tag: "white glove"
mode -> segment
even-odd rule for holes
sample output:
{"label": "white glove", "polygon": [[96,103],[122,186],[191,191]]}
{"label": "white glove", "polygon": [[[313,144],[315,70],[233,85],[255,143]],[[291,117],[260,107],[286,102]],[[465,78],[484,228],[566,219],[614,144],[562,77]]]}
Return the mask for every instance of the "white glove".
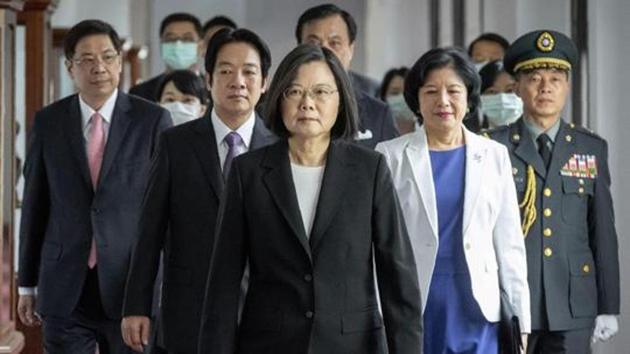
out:
{"label": "white glove", "polygon": [[592,342],[594,343],[598,341],[606,341],[616,334],[618,331],[618,321],[616,315],[598,315],[595,320],[595,328],[592,337]]}

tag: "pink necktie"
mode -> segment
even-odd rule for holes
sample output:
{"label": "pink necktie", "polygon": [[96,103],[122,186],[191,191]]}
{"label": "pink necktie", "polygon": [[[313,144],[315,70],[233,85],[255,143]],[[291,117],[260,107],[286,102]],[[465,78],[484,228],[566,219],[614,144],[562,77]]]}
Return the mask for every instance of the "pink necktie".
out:
{"label": "pink necktie", "polygon": [[[91,116],[91,126],[88,134],[87,153],[89,168],[94,191],[96,191],[105,148],[105,139],[104,122],[98,111]],[[97,254],[96,250],[95,237],[93,236],[88,262],[89,269],[94,268],[97,262]]]}

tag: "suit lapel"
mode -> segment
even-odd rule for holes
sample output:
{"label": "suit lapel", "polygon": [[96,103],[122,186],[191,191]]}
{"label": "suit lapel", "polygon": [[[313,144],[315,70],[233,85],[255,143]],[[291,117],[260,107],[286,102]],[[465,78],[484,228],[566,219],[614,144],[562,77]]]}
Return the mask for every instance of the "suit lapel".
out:
{"label": "suit lapel", "polygon": [[122,145],[126,135],[127,130],[133,118],[127,113],[132,109],[127,95],[119,93],[116,102],[111,121],[111,125],[109,131],[102,165],[99,177],[99,181],[104,181],[113,164],[117,153]]}
{"label": "suit lapel", "polygon": [[466,148],[465,177],[464,209],[463,222],[463,234],[465,235],[472,218],[472,214],[477,202],[481,186],[483,185],[485,166],[487,159],[487,149],[483,147],[483,138],[477,136],[466,129],[464,129]]}
{"label": "suit lapel", "polygon": [[267,129],[265,127],[263,120],[256,114],[254,127],[250,144],[249,151],[252,151],[267,145],[275,141],[275,136]]}
{"label": "suit lapel", "polygon": [[263,176],[263,181],[276,205],[294,233],[297,240],[301,245],[310,260],[312,260],[311,250],[308,239],[305,232],[301,216],[289,162],[288,149],[288,145],[286,141],[270,146],[262,163],[264,167],[268,170]]}
{"label": "suit lapel", "polygon": [[426,213],[426,217],[430,225],[433,232],[433,237],[437,242],[438,238],[438,223],[436,199],[429,153],[428,145],[425,132],[424,127],[421,127],[414,135],[413,139],[405,149],[405,155],[411,168],[415,184],[420,194],[422,204]]}
{"label": "suit lapel", "polygon": [[197,120],[193,128],[195,132],[194,137],[191,141],[196,156],[200,163],[208,181],[216,195],[217,198],[220,198],[224,187],[224,182],[217,147],[215,133],[211,121],[209,112],[205,117]]}
{"label": "suit lapel", "polygon": [[329,149],[321,187],[314,220],[310,238],[313,253],[316,252],[317,247],[337,212],[339,208],[343,203],[345,192],[352,187],[348,184],[356,179],[353,178],[353,169],[349,168],[351,161],[346,155],[346,150],[343,144],[335,142],[331,142]]}
{"label": "suit lapel", "polygon": [[64,125],[63,131],[66,134],[72,150],[76,159],[77,165],[86,183],[90,189],[93,189],[88,165],[85,141],[83,133],[83,126],[79,103],[78,95],[75,95],[70,102],[67,108],[68,112]]}
{"label": "suit lapel", "polygon": [[543,161],[534,143],[528,130],[523,123],[523,116],[516,123],[511,125],[510,138],[511,142],[518,145],[514,151],[515,155],[522,159],[527,165],[531,165],[539,176],[544,179],[546,175],[546,169]]}

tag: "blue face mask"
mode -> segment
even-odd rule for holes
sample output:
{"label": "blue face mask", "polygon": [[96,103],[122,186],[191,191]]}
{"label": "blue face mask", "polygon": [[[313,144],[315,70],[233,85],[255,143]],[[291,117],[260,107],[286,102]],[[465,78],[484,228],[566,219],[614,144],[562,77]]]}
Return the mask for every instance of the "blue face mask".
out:
{"label": "blue face mask", "polygon": [[481,96],[481,108],[484,115],[486,116],[491,127],[506,125],[511,123],[518,119],[523,114],[523,102],[516,94],[512,93],[498,93],[500,94],[484,95]]}
{"label": "blue face mask", "polygon": [[168,67],[176,70],[187,69],[197,62],[198,58],[198,44],[195,42],[184,42],[179,40],[174,42],[163,42],[161,45],[161,52],[162,58]]}

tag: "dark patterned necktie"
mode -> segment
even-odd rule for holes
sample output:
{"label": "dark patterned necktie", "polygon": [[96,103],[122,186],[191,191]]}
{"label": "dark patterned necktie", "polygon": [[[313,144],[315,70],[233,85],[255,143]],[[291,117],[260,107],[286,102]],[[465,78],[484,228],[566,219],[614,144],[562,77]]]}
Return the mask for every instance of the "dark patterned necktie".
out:
{"label": "dark patterned necktie", "polygon": [[537,139],[538,147],[538,151],[543,160],[546,169],[548,169],[551,158],[551,151],[550,146],[551,140],[547,134],[543,133]]}

